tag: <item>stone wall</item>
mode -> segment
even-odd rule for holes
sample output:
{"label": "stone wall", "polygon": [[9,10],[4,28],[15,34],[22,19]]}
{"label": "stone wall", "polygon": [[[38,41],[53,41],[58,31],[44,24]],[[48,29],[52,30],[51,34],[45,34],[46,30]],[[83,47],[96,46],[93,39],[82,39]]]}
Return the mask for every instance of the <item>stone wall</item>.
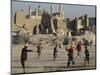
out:
{"label": "stone wall", "polygon": [[[25,25],[25,27],[29,32],[33,33],[33,31],[34,27],[40,24],[41,24],[41,19],[39,18],[40,19],[36,18],[35,19],[33,18],[28,18],[24,17],[26,16],[24,12],[22,11],[18,12],[16,14],[15,20],[16,22],[14,23],[18,26],[22,26]],[[57,25],[58,29],[62,29],[65,33],[67,31],[67,27],[65,22],[61,19],[58,19],[58,21]],[[40,16],[39,15],[39,17],[40,17]]]}
{"label": "stone wall", "polygon": [[61,29],[66,33],[68,29],[67,28],[66,21],[65,23],[62,19],[58,19],[58,25],[57,25],[59,30],[60,29]]}

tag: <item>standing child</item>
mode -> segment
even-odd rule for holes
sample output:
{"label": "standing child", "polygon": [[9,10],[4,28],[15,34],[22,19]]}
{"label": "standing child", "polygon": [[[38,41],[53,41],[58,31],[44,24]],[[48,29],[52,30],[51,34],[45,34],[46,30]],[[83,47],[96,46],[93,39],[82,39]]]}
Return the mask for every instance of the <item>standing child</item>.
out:
{"label": "standing child", "polygon": [[54,48],[53,52],[54,62],[56,60],[57,54],[57,44]]}
{"label": "standing child", "polygon": [[38,46],[37,45],[37,50],[38,58],[39,60],[41,53],[41,49],[42,47],[40,42]]}
{"label": "standing child", "polygon": [[85,57],[84,62],[84,66],[86,66],[86,61],[89,65],[89,54],[90,56],[89,51],[87,48],[87,45],[85,48]]}
{"label": "standing child", "polygon": [[28,49],[28,45],[27,43],[24,47],[23,49],[22,47],[21,56],[21,64],[24,72],[25,74],[25,62],[27,59],[27,52],[32,52],[32,50],[28,50],[27,47]]}
{"label": "standing child", "polygon": [[81,51],[81,41],[79,41],[76,47],[77,52],[77,56],[79,56]]}
{"label": "standing child", "polygon": [[66,51],[68,51],[68,59],[67,66],[69,67],[70,66],[70,62],[72,62],[72,64],[75,64],[75,62],[73,58],[74,53],[73,55],[74,51],[74,50],[72,46],[71,46],[68,50],[66,46]]}

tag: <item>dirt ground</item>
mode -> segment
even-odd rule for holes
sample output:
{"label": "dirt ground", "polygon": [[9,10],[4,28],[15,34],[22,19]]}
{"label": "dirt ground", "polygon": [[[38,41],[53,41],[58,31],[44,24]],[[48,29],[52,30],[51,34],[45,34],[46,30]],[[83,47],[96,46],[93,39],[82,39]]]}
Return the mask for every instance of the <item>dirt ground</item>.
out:
{"label": "dirt ground", "polygon": [[[96,61],[95,55],[96,57],[95,45],[89,46],[88,47],[90,54],[90,64],[85,66],[84,65],[84,46],[81,48],[83,48],[81,52],[81,56],[77,56],[77,52],[75,50],[75,55],[74,59],[75,61],[75,65],[70,64],[72,65],[69,67],[67,67],[68,55],[67,57],[68,52],[65,49],[66,46],[69,47],[69,45],[65,45],[65,46],[61,44],[61,48],[57,48],[58,50],[57,54],[57,58],[56,61],[53,61],[53,49],[55,45],[56,44],[46,44],[44,43],[48,41],[46,40],[47,39],[43,40],[42,47],[43,47],[40,58],[39,60],[38,58],[36,50],[37,52],[37,44],[29,44],[29,49],[31,49],[35,52],[29,52],[28,55],[27,61],[25,63],[26,67],[25,71],[27,72],[25,73],[30,73],[45,72],[60,71],[78,70],[81,69],[79,70],[90,69],[95,69],[96,67],[95,63],[96,65],[95,59]],[[24,44],[12,44],[12,51],[11,49],[12,53],[11,51],[12,56],[11,59],[12,57],[11,63],[12,61],[11,71],[12,69],[12,74],[23,73],[23,71],[20,61],[21,54],[21,50],[24,46]]]}

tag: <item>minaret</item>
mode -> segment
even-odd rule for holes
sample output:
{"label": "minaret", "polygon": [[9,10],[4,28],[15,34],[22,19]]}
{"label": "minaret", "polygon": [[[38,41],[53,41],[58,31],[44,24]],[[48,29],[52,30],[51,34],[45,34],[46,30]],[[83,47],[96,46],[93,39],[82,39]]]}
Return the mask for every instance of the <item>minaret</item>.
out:
{"label": "minaret", "polygon": [[51,17],[52,15],[52,3],[51,5]]}
{"label": "minaret", "polygon": [[64,19],[64,12],[63,8],[61,4],[59,4],[59,14],[60,12],[59,17],[62,19]]}
{"label": "minaret", "polygon": [[31,18],[31,5],[29,5],[29,18]]}
{"label": "minaret", "polygon": [[36,17],[40,16],[39,15],[39,11],[40,5],[38,5],[36,9]]}
{"label": "minaret", "polygon": [[53,33],[55,33],[55,31],[53,21],[52,10],[52,2],[51,4],[51,28]]}
{"label": "minaret", "polygon": [[41,14],[41,11],[40,4],[38,4],[38,16],[42,15]]}
{"label": "minaret", "polygon": [[89,20],[87,14],[84,16],[85,22],[85,27],[88,27],[89,25]]}
{"label": "minaret", "polygon": [[59,4],[59,18],[60,16],[61,4]]}
{"label": "minaret", "polygon": [[38,8],[40,8],[40,4],[38,4]]}

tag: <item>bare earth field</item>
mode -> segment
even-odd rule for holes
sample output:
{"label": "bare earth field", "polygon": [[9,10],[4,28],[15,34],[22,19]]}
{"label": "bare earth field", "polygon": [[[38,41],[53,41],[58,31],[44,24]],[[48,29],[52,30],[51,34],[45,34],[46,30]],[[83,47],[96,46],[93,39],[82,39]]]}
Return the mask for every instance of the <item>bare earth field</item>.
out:
{"label": "bare earth field", "polygon": [[[76,56],[76,52],[75,55],[74,59],[75,61],[75,65],[70,64],[72,65],[69,67],[67,67],[67,62],[68,58],[67,53],[69,53],[65,51],[65,47],[67,46],[63,46],[63,44],[61,48],[58,48],[57,58],[56,61],[53,61],[53,51],[54,45],[50,45],[42,44],[43,48],[42,50],[40,59],[38,59],[37,52],[36,52],[37,50],[36,45],[34,45],[30,44],[29,47],[29,49],[33,49],[34,52],[29,52],[28,55],[27,61],[25,63],[26,67],[25,71],[27,72],[25,73],[30,73],[45,72],[60,71],[65,71],[74,70],[78,70],[91,69],[95,69],[96,67],[95,63],[96,65],[95,59],[96,61],[95,54],[96,54],[95,51],[95,46],[93,45],[88,47],[88,48],[90,52],[90,64],[86,66],[84,66],[84,46],[81,52],[81,56],[79,57]],[[20,45],[14,44],[12,44],[12,53],[11,51],[12,57],[11,56],[12,61],[11,59],[12,65],[12,74],[16,74],[23,73],[23,70],[20,62],[21,50],[24,46],[24,44],[18,44]]]}

